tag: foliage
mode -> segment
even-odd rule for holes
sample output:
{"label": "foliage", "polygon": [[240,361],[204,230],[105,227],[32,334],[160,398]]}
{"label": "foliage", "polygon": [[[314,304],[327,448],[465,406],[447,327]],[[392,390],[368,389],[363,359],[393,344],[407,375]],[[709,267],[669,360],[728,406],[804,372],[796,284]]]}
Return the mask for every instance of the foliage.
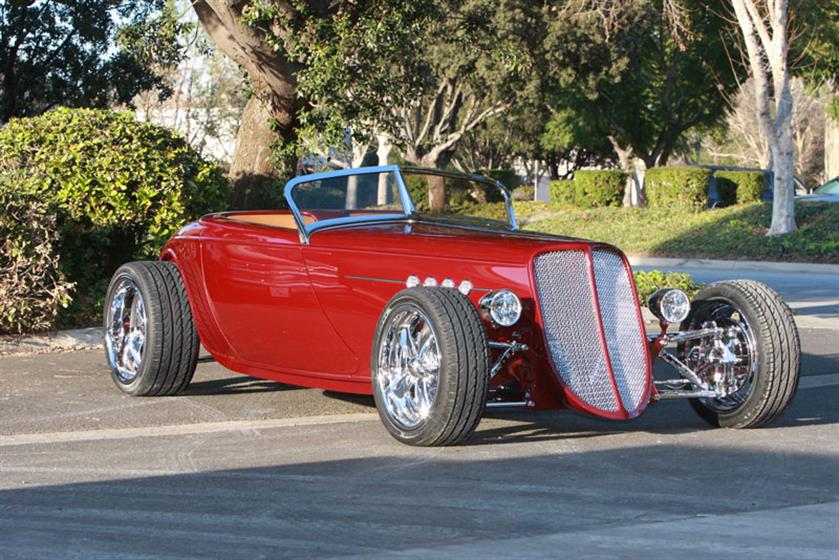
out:
{"label": "foliage", "polygon": [[702,289],[703,285],[696,283],[690,275],[685,273],[668,272],[664,272],[660,270],[652,270],[650,271],[635,271],[633,275],[641,305],[646,305],[651,295],[656,291],[663,288],[676,288],[683,291],[692,299]]}
{"label": "foliage", "polygon": [[301,1],[286,5],[265,1],[249,2],[242,10],[241,19],[255,31],[281,59],[293,64],[296,96],[315,102],[298,108],[299,131],[304,136],[324,135],[327,145],[338,145],[343,142],[347,124],[362,123],[378,119],[388,108],[406,103],[415,93],[426,88],[427,62],[415,54],[422,51],[429,22],[443,16],[436,3],[401,0],[384,3],[364,0],[360,2],[337,2],[328,4],[312,1]]}
{"label": "foliage", "polygon": [[521,179],[513,169],[505,168],[501,169],[485,169],[480,172],[483,175],[499,181],[510,191],[513,191],[522,184]]}
{"label": "foliage", "polygon": [[177,0],[172,7],[185,14],[177,22],[177,40],[182,46],[183,57],[177,64],[160,70],[161,85],[137,95],[132,101],[138,119],[157,123],[180,132],[191,146],[195,147],[206,158],[230,162],[236,145],[236,138],[248,93],[244,86],[246,78],[239,67],[216,48],[201,25],[196,20],[187,0]]}
{"label": "foliage", "polygon": [[695,127],[704,127],[715,123],[725,109],[725,94],[733,91],[737,83],[729,58],[738,54],[727,36],[726,3],[721,0],[687,0],[676,3],[659,0],[629,0],[622,2],[599,0],[570,0],[554,12],[546,45],[551,76],[557,77],[556,97],[552,105],[558,111],[569,111],[588,126],[601,130],[600,138],[611,137],[619,146],[631,148],[635,156],[643,159],[648,168],[663,164],[679,148],[683,133]]}
{"label": "foliage", "polygon": [[410,175],[405,178],[406,187],[409,192],[412,199],[417,210],[421,212],[427,212],[429,209],[429,202],[428,183],[425,177],[421,175]]}
{"label": "foliage", "polygon": [[60,235],[57,244],[61,258],[61,269],[69,279],[77,284],[76,308],[93,309],[92,302],[101,297],[110,274],[125,261],[156,256],[166,239],[186,222],[208,212],[225,208],[229,195],[229,188],[219,168],[203,160],[181,137],[160,126],[135,121],[131,114],[102,110],[61,108],[33,118],[13,119],[0,130],[0,179],[13,180],[18,192],[30,194],[55,206]]}
{"label": "foliage", "polygon": [[0,205],[4,209],[0,216],[0,269],[4,271],[0,278],[0,334],[18,333],[46,330],[52,327],[60,309],[67,306],[72,283],[66,281],[60,269],[55,247],[58,234],[55,218],[49,206],[34,195],[17,192],[11,181],[15,177],[0,178]]}
{"label": "foliage", "polygon": [[176,65],[182,54],[177,40],[179,25],[172,11],[167,9],[164,0],[148,0],[137,2],[125,2],[118,0],[81,0],[76,2],[30,1],[0,2],[0,123],[6,123],[11,117],[36,115],[56,105],[105,107],[117,103],[129,103],[138,92],[162,85],[159,73],[161,69]]}
{"label": "foliage", "polygon": [[763,172],[755,171],[716,171],[714,175],[716,179],[717,190],[723,202],[727,205],[736,203],[743,204],[762,201],[763,193],[765,188],[766,178]]}
{"label": "foliage", "polygon": [[533,201],[535,194],[535,190],[533,185],[521,185],[515,189],[512,193],[512,200],[525,201]]}
{"label": "foliage", "polygon": [[550,182],[551,201],[557,204],[568,205],[575,205],[575,182],[568,180],[555,180]]}
{"label": "foliage", "polygon": [[707,169],[695,167],[661,167],[647,170],[645,176],[646,194],[649,207],[672,207],[677,206],[700,211],[706,209],[708,202],[708,189],[711,172]]}
{"label": "foliage", "polygon": [[574,189],[574,204],[581,208],[589,208],[607,206],[617,206],[621,205],[626,177],[624,172],[616,170],[580,170],[575,172],[573,181]]}

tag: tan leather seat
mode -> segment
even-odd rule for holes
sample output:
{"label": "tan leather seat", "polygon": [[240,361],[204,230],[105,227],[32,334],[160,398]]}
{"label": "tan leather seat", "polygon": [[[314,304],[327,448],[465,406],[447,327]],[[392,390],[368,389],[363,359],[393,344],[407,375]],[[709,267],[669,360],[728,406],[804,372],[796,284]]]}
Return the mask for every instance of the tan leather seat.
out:
{"label": "tan leather seat", "polygon": [[[293,215],[281,213],[267,213],[263,214],[229,214],[225,216],[228,219],[240,222],[251,223],[262,225],[292,229],[297,229],[297,225]],[[303,216],[304,223],[310,223],[314,221],[313,217],[307,216]]]}

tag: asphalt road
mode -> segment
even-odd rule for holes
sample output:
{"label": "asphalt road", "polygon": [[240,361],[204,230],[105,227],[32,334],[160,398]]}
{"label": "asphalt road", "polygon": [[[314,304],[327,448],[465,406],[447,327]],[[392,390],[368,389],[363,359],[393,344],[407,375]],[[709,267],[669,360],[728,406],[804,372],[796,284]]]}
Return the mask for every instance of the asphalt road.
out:
{"label": "asphalt road", "polygon": [[1,559],[38,558],[482,558],[508,556],[519,559],[560,557],[595,558],[839,558],[839,332],[828,313],[818,328],[801,325],[804,356],[801,387],[788,413],[769,428],[744,431],[709,429],[684,402],[661,402],[636,421],[614,424],[573,414],[495,413],[485,419],[467,446],[438,449],[411,449],[392,440],[378,421],[370,400],[295,388],[233,374],[214,364],[202,364],[186,395],[168,398],[129,398],[111,386],[100,350],[0,358],[0,555]]}

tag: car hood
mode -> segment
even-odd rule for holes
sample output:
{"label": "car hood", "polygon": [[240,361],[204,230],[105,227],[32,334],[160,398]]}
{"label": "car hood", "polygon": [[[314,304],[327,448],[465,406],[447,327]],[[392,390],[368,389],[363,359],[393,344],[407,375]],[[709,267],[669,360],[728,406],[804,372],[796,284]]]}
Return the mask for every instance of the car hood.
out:
{"label": "car hood", "polygon": [[352,249],[360,251],[368,251],[372,254],[393,254],[501,262],[527,262],[534,254],[560,246],[574,247],[605,244],[570,237],[532,232],[491,230],[428,222],[407,221],[346,226],[317,231],[311,236],[310,243],[311,248],[336,249]]}

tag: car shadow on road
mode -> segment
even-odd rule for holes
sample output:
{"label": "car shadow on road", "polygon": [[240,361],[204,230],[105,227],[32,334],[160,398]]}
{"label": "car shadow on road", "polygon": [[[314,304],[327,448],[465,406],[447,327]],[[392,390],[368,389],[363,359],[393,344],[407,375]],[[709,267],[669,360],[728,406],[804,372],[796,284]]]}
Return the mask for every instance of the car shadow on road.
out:
{"label": "car shadow on road", "polygon": [[237,375],[225,378],[191,382],[187,389],[181,394],[184,396],[235,394],[258,393],[299,390],[303,388],[273,381],[237,374]]}
{"label": "car shadow on road", "polygon": [[[652,405],[641,417],[628,421],[611,421],[588,416],[569,411],[547,412],[512,411],[488,411],[483,418],[512,421],[505,425],[482,429],[480,425],[465,445],[491,445],[604,436],[635,432],[656,433],[664,435],[683,434],[718,429],[707,425],[692,409],[687,401],[666,401]],[[793,427],[805,426],[839,424],[839,385],[821,387],[799,388],[790,408],[777,420],[759,429],[762,432]]]}

